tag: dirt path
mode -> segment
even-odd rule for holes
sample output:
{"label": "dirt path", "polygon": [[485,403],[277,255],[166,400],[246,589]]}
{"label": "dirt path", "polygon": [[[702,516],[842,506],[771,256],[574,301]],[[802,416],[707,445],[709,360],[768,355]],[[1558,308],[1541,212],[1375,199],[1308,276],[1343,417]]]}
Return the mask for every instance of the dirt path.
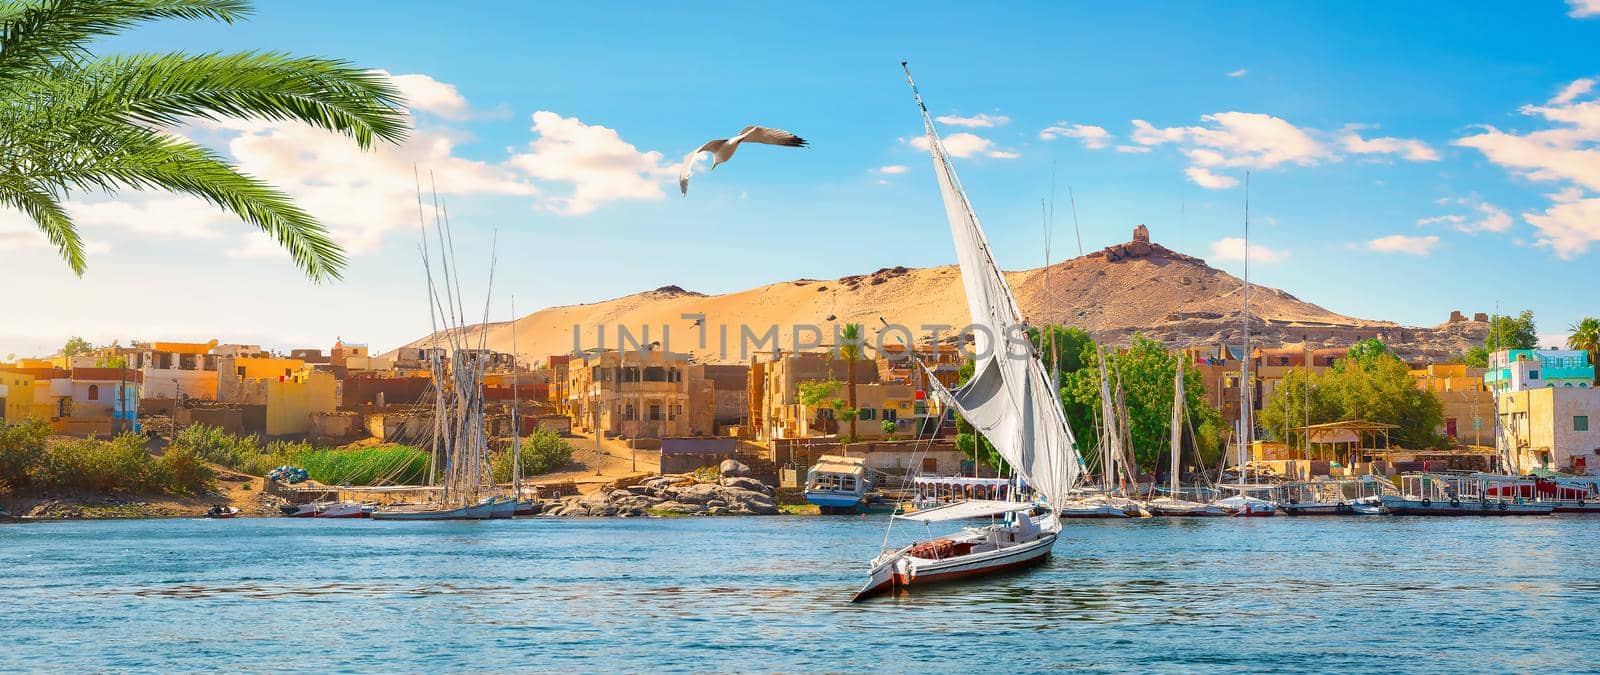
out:
{"label": "dirt path", "polygon": [[529,481],[537,483],[553,483],[571,481],[576,484],[582,493],[590,493],[618,479],[639,475],[652,475],[660,472],[660,452],[653,450],[634,450],[628,447],[627,441],[610,438],[604,439],[601,444],[599,462],[599,476],[595,475],[596,454],[593,436],[575,433],[569,440],[575,448],[572,464],[564,471],[532,477]]}

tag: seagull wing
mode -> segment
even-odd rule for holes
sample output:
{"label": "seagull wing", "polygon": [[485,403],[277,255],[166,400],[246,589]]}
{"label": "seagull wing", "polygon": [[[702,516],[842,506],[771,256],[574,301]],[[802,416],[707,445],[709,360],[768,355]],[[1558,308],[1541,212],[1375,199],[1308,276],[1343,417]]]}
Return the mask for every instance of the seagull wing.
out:
{"label": "seagull wing", "polygon": [[795,147],[804,147],[808,145],[807,141],[790,132],[779,129],[757,126],[750,126],[741,131],[740,138],[741,142],[748,142]]}
{"label": "seagull wing", "polygon": [[722,147],[728,141],[724,139],[715,139],[707,142],[697,149],[686,156],[680,168],[679,177],[680,193],[686,196],[688,182],[693,170],[694,166],[702,152],[714,152]]}

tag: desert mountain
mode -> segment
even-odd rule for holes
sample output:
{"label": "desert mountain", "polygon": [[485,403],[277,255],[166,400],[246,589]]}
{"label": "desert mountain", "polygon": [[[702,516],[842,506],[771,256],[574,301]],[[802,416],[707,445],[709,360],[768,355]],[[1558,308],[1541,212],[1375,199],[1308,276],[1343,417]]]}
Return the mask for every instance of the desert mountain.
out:
{"label": "desert mountain", "polygon": [[[929,336],[923,326],[964,326],[969,320],[958,268],[953,265],[919,269],[899,267],[831,280],[796,279],[723,295],[706,295],[670,286],[601,302],[543,309],[516,320],[520,359],[540,363],[552,355],[574,351],[573,327],[581,329],[581,349],[597,347],[597,327],[604,327],[606,348],[616,348],[620,326],[641,342],[663,342],[671,351],[688,352],[704,362],[746,362],[750,351],[770,351],[772,342],[740,352],[741,327],[760,337],[776,325],[779,344],[786,350],[793,346],[795,326],[818,326],[828,344],[836,325],[859,322],[867,328],[869,343],[875,342],[881,319],[916,330],[919,342]],[[1178,347],[1241,342],[1242,281],[1195,258],[1152,243],[1141,225],[1131,241],[1046,267],[1006,273],[1016,299],[1031,324],[1057,323],[1084,328],[1102,342],[1123,343],[1136,332]],[[1252,345],[1274,346],[1309,341],[1312,347],[1345,345],[1366,337],[1379,337],[1412,361],[1448,360],[1485,335],[1487,324],[1459,317],[1430,329],[1340,315],[1271,287],[1251,285]],[[511,350],[511,322],[489,324],[486,344],[495,351]],[[703,315],[707,329],[703,346],[696,320],[683,315]],[[727,331],[726,352],[720,347],[723,328]],[[817,340],[802,329],[799,340]],[[903,338],[893,333],[885,342],[892,344]],[[407,346],[427,346],[428,337]]]}

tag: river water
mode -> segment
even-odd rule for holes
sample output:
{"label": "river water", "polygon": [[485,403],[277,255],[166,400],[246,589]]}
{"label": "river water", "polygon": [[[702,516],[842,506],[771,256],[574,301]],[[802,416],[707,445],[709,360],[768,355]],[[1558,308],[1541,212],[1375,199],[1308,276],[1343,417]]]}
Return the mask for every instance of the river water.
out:
{"label": "river water", "polygon": [[111,521],[0,525],[0,669],[98,671],[333,670],[470,671],[967,671],[973,669],[1127,671],[1574,671],[1600,668],[1600,519],[1580,517],[1481,519],[1378,518],[1141,520],[1068,523],[1050,561],[1041,567],[979,583],[932,588],[851,606],[848,601],[885,536],[883,518],[747,517],[418,523],[271,519]]}

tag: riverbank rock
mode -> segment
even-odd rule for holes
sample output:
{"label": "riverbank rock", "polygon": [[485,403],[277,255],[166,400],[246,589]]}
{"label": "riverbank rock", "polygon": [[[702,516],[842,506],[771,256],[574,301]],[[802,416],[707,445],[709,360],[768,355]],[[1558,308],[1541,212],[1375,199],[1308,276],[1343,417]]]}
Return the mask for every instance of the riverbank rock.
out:
{"label": "riverbank rock", "polygon": [[721,484],[726,487],[731,487],[755,491],[770,494],[772,489],[764,483],[756,479],[747,477],[725,477],[721,480]]}
{"label": "riverbank rock", "polygon": [[718,483],[697,483],[692,476],[657,476],[623,489],[604,490],[580,497],[574,496],[540,503],[541,514],[553,517],[630,517],[647,515],[651,513],[689,515],[774,515],[779,513],[772,488],[752,478],[734,476],[724,478]]}
{"label": "riverbank rock", "polygon": [[722,460],[719,466],[719,473],[724,477],[745,477],[750,475],[751,470],[749,466],[743,463],[733,459]]}

